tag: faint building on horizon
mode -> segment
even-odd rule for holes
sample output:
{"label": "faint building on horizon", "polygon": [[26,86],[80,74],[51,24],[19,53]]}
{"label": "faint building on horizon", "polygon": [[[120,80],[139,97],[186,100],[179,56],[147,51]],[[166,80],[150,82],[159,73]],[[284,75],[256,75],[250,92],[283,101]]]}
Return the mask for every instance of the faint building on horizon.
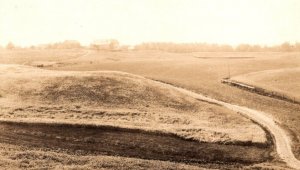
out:
{"label": "faint building on horizon", "polygon": [[121,49],[121,47],[119,41],[115,39],[106,39],[104,40],[96,40],[90,44],[90,48],[97,50],[101,50],[116,51]]}

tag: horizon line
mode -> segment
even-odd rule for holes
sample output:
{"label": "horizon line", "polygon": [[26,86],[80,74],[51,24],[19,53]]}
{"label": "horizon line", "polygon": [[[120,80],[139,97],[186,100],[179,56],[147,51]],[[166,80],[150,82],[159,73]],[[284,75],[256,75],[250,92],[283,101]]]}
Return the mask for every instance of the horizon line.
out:
{"label": "horizon line", "polygon": [[236,44],[230,43],[212,42],[196,41],[144,41],[137,43],[123,43],[123,42],[113,38],[109,38],[107,39],[97,39],[92,41],[86,42],[74,39],[69,39],[54,41],[44,42],[38,43],[34,43],[27,45],[20,45],[20,43],[16,43],[12,41],[9,41],[5,43],[1,43],[0,46],[3,47],[4,47],[11,43],[17,47],[25,48],[27,47],[38,46],[54,44],[58,43],[62,43],[66,41],[75,41],[79,43],[80,43],[81,46],[89,46],[95,42],[98,41],[107,41],[114,40],[118,41],[119,44],[125,46],[136,46],[141,44],[152,43],[164,43],[183,44],[203,44],[214,45],[218,45],[222,46],[223,45],[227,45],[232,47],[236,47],[240,45],[249,45],[253,46],[257,45],[263,47],[270,47],[279,46],[283,44],[287,43],[291,45],[300,43],[300,39],[299,41],[283,41],[280,43],[250,43],[244,42]]}

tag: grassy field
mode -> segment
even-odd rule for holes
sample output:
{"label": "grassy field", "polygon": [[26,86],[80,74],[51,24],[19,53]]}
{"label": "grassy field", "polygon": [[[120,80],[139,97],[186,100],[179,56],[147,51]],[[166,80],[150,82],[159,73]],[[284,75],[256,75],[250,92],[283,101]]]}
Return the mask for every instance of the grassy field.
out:
{"label": "grassy field", "polygon": [[[240,75],[267,70],[286,69],[300,67],[300,53],[244,53],[232,52],[222,53],[218,52],[196,53],[171,53],[155,51],[140,51],[118,52],[101,52],[84,50],[67,52],[63,50],[52,50],[53,56],[61,56],[53,59],[46,50],[36,51],[26,50],[19,56],[11,51],[0,52],[2,63],[11,63],[22,64],[22,56],[28,56],[25,64],[35,66],[38,60],[40,64],[45,62],[44,69],[67,71],[97,71],[106,70],[121,71],[144,76],[149,78],[166,82],[198,92],[217,99],[270,113],[277,121],[291,136],[294,142],[293,149],[297,157],[300,158],[300,130],[298,125],[300,120],[300,107],[297,105],[263,96],[258,95],[232,87],[220,83],[221,79],[230,75],[234,77]],[[212,111],[208,124],[212,123],[216,128],[223,127],[222,124],[228,124],[227,128],[234,124],[239,123],[230,118],[225,120],[219,113],[216,117],[216,111]],[[77,109],[82,113],[73,112],[74,116],[79,114],[82,119],[86,108],[82,107]],[[34,111],[29,111],[21,113],[17,110],[15,114],[26,115],[30,114],[35,115]],[[38,53],[41,57],[37,59],[30,59],[31,53]],[[64,117],[56,111],[51,111],[56,113],[60,119]],[[73,56],[63,55],[64,53],[69,54],[72,52]],[[5,53],[9,58],[3,59]],[[1,99],[5,98],[5,94],[0,92],[3,97]],[[70,110],[76,108],[74,105]],[[211,122],[219,122],[215,124]]]}
{"label": "grassy field", "polygon": [[182,163],[176,163],[165,161],[149,160],[134,158],[129,158],[117,156],[104,156],[99,155],[95,156],[91,155],[69,154],[63,151],[57,150],[36,149],[28,147],[12,145],[8,144],[0,144],[1,151],[0,152],[1,157],[0,164],[2,168],[7,169],[72,169],[154,169],[183,169],[181,170],[188,169],[204,169],[197,166],[189,165]]}
{"label": "grassy field", "polygon": [[16,123],[14,122],[2,121],[0,127],[3,131],[0,131],[1,138],[0,143],[7,143],[26,147],[64,151],[70,155],[80,155],[84,156],[93,155],[121,156],[123,157],[140,158],[150,160],[157,160],[168,161],[198,165],[204,165],[208,163],[213,165],[226,164],[237,166],[248,165],[252,165],[270,160],[269,152],[263,147],[256,147],[239,145],[226,145],[188,140],[179,137],[173,134],[149,132],[138,129],[121,128],[113,126],[73,124],[47,123],[27,123],[22,122]]}
{"label": "grassy field", "polygon": [[0,50],[0,63],[15,64],[29,64],[36,65],[42,62],[47,65],[51,63],[58,63],[62,60],[70,59],[72,58],[73,59],[82,55],[85,54],[85,50],[25,50],[19,49],[21,50],[12,50],[14,51],[8,50]]}
{"label": "grassy field", "polygon": [[132,128],[139,128],[147,130],[171,132],[187,139],[193,139],[204,142],[214,142],[227,143],[244,142],[265,143],[266,139],[264,131],[258,126],[247,119],[234,112],[228,110],[219,106],[199,101],[190,97],[186,97],[180,93],[161,86],[150,80],[130,74],[119,72],[84,72],[50,71],[28,67],[5,65],[0,68],[0,82],[1,80],[0,90],[3,94],[2,102],[2,118],[21,119],[52,119],[58,121],[62,121],[88,123],[97,123],[103,125],[111,125]]}
{"label": "grassy field", "polygon": [[270,169],[275,168],[280,169],[284,169],[284,165],[279,163],[277,167],[268,162],[255,165],[248,165],[244,166],[240,165],[229,165],[223,164],[219,165],[208,163],[203,164],[200,166],[196,164],[194,165],[189,165],[185,163],[181,163],[169,161],[150,160],[117,156],[97,155],[86,155],[78,153],[73,153],[71,154],[66,151],[57,149],[55,150],[35,148],[20,146],[13,145],[9,144],[0,144],[0,162],[1,168],[6,169],[75,169],[119,169],[126,170],[135,169],[139,170],[150,169],[156,170],[157,169],[184,170],[199,170],[212,168],[213,169],[239,169],[243,168],[248,169],[263,169],[261,168]]}
{"label": "grassy field", "polygon": [[287,68],[289,69],[268,70],[259,72],[255,72],[243,75],[240,75],[232,78],[232,79],[252,85],[256,86],[285,95],[295,99],[300,100],[300,85],[299,87],[300,79],[300,68]]}
{"label": "grassy field", "polygon": [[275,99],[254,94],[219,83],[222,78],[228,77],[229,73],[233,77],[239,75],[266,70],[285,69],[300,67],[300,53],[277,53],[273,52],[267,53],[258,53],[254,52],[246,53],[239,53],[235,52],[221,53],[216,52],[208,53],[171,53],[155,51],[139,51],[137,52],[117,52],[113,53],[105,52],[93,52],[89,55],[82,58],[75,59],[71,62],[66,62],[62,67],[49,67],[49,69],[64,70],[117,70],[142,75],[151,78],[171,83],[221,100],[245,106],[270,113],[290,134],[293,140],[295,153],[300,159],[300,128],[298,124],[300,120],[300,106]]}

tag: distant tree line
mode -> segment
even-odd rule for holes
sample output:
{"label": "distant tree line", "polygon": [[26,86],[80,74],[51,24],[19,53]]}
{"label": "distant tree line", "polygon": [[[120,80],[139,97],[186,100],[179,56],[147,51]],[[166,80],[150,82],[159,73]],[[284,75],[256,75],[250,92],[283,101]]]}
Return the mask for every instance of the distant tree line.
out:
{"label": "distant tree line", "polygon": [[6,45],[6,49],[8,50],[27,49],[81,49],[85,48],[95,50],[97,50],[102,51],[100,50],[107,51],[114,51],[128,49],[129,46],[121,46],[118,41],[114,39],[109,39],[111,40],[106,40],[96,41],[92,42],[89,46],[85,46],[81,45],[79,41],[72,40],[68,40],[61,42],[52,43],[46,44],[42,44],[34,46],[27,47],[23,48],[15,45],[11,42],[10,42]]}
{"label": "distant tree line", "polygon": [[51,44],[47,44],[46,43],[45,48],[50,49],[71,49],[82,48],[82,44],[81,46],[80,42],[73,40],[67,40],[65,41]]}
{"label": "distant tree line", "polygon": [[66,49],[79,49],[86,48],[94,50],[106,50],[110,51],[131,50],[156,50],[161,51],[182,53],[187,52],[300,52],[300,43],[296,43],[292,44],[286,42],[280,45],[272,46],[265,46],[245,44],[241,44],[235,47],[228,45],[224,44],[222,45],[218,44],[198,43],[176,43],[156,42],[142,43],[135,46],[131,46],[121,45],[118,41],[114,39],[109,39],[111,40],[106,40],[96,41],[92,43],[88,46],[84,46],[80,44],[80,42],[73,40],[66,40],[66,41],[49,44],[45,44],[23,48],[15,45],[11,41],[4,47],[0,47],[0,50],[4,48],[9,50],[22,49]]}
{"label": "distant tree line", "polygon": [[34,46],[33,45],[29,47],[21,47],[16,45],[11,42],[8,43],[5,48],[8,50],[28,49],[72,49],[83,48],[83,47],[78,41],[72,40],[66,40],[66,41],[54,43],[47,44],[43,44]]}
{"label": "distant tree line", "polygon": [[119,50],[120,46],[120,42],[119,44],[118,40],[113,39],[109,39],[107,40],[99,40],[95,41],[90,44],[89,48],[92,49],[100,51],[106,50],[113,51]]}
{"label": "distant tree line", "polygon": [[155,50],[171,52],[291,52],[300,51],[300,43],[291,44],[286,42],[280,45],[274,46],[265,46],[255,45],[245,44],[241,44],[235,47],[228,45],[211,44],[205,43],[170,43],[154,42],[152,43],[143,43],[135,46],[136,51],[137,50]]}

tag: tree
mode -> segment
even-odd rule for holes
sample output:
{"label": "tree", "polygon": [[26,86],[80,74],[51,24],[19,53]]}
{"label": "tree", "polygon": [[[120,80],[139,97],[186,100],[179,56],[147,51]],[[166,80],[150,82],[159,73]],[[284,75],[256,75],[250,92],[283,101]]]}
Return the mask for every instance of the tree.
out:
{"label": "tree", "polygon": [[289,44],[291,43],[286,42],[284,43],[280,46],[280,47],[282,51],[288,52],[293,51],[293,46]]}
{"label": "tree", "polygon": [[79,44],[81,43],[75,40],[66,40],[62,42],[58,42],[53,44],[45,44],[45,48],[48,49],[77,49],[82,48],[81,44]]}
{"label": "tree", "polygon": [[295,43],[295,49],[296,51],[300,51],[300,43],[296,42],[298,43]]}
{"label": "tree", "polygon": [[6,49],[11,50],[15,49],[15,45],[11,42],[9,42],[6,47]]}
{"label": "tree", "polygon": [[261,52],[263,50],[261,46],[259,45],[255,45],[251,46],[251,47],[250,51],[255,52]]}
{"label": "tree", "polygon": [[119,44],[118,40],[112,39],[111,41],[110,39],[109,45],[109,49],[112,50],[117,50],[119,48]]}
{"label": "tree", "polygon": [[99,50],[103,50],[107,51],[108,50],[110,51],[119,50],[120,46],[119,42],[118,41],[118,40],[113,39],[110,39],[106,40],[97,40],[90,44],[90,48],[92,49]]}
{"label": "tree", "polygon": [[250,51],[251,47],[249,44],[241,44],[236,47],[236,51],[241,52],[246,52]]}

